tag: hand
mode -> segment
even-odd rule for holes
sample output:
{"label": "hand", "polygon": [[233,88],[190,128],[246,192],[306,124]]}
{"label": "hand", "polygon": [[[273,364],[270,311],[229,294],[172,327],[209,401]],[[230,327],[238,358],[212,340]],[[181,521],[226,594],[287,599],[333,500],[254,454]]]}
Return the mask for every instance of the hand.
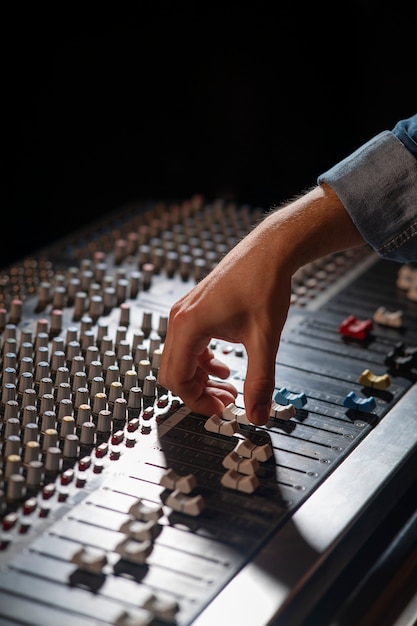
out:
{"label": "hand", "polygon": [[247,354],[247,370],[244,386],[244,401],[247,417],[254,424],[265,424],[269,418],[270,407],[275,386],[275,361],[282,331],[289,309],[292,274],[304,263],[340,248],[364,243],[337,197],[328,187],[322,186],[312,190],[303,197],[284,207],[271,213],[226,255],[222,261],[199,283],[172,307],[159,372],[159,382],[180,397],[191,410],[208,415],[221,414],[224,408],[235,400],[238,391],[225,379],[229,376],[229,368],[214,356],[209,346],[212,338],[243,344]]}
{"label": "hand", "polygon": [[215,413],[220,415],[225,406],[234,402],[237,395],[236,389],[229,383],[211,380],[210,376],[225,379],[230,375],[228,367],[216,359],[208,346],[212,338],[244,344],[248,357],[248,366],[245,384],[245,409],[249,418],[256,423],[264,423],[268,418],[275,379],[275,359],[282,327],[288,310],[290,291],[290,272],[279,273],[272,267],[271,254],[277,257],[277,252],[269,249],[272,242],[265,229],[266,224],[243,239],[206,277],[172,307],[168,325],[168,333],[164,346],[159,375],[162,384],[183,399],[189,408],[200,413],[210,415]]}

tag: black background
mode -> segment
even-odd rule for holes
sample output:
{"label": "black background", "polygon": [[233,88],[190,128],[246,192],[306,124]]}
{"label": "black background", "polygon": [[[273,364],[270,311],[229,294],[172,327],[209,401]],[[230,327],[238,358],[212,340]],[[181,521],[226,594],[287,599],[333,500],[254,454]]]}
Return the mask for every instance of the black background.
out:
{"label": "black background", "polygon": [[57,5],[57,10],[16,9],[2,21],[6,44],[3,59],[3,183],[1,264],[7,264],[127,202],[144,199],[187,198],[198,192],[209,198],[226,195],[244,203],[265,207],[284,201],[314,184],[318,175],[380,131],[392,128],[396,121],[416,111],[416,63],[414,18],[396,5],[363,0],[332,5],[294,2],[229,4],[154,2],[131,3],[129,8],[72,9],[72,5]]}

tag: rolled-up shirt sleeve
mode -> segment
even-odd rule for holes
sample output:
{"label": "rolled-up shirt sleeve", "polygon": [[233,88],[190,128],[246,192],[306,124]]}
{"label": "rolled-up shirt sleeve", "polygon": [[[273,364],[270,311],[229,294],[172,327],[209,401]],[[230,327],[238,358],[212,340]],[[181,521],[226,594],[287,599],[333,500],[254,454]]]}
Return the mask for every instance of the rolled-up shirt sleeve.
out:
{"label": "rolled-up shirt sleeve", "polygon": [[380,256],[402,262],[417,261],[417,115],[398,122],[392,131],[384,131],[377,135],[343,160],[318,177],[318,184],[326,183],[335,191],[364,239]]}

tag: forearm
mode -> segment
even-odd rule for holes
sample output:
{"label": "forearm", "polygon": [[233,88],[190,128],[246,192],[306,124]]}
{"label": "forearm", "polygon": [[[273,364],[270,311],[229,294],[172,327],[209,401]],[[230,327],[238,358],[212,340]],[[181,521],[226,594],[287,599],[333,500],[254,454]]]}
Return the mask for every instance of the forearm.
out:
{"label": "forearm", "polygon": [[279,264],[286,264],[291,275],[301,266],[313,260],[338,251],[358,246],[365,244],[364,240],[335,192],[325,183],[314,188],[304,195],[285,206],[274,211],[266,217],[261,227],[267,237],[271,250],[272,260],[277,254],[280,258]]}

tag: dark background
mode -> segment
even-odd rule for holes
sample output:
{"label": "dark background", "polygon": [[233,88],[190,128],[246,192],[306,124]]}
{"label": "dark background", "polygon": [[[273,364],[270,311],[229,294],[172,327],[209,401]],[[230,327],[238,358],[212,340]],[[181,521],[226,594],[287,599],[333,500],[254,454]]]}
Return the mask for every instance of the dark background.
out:
{"label": "dark background", "polygon": [[7,44],[3,59],[3,184],[1,265],[7,264],[127,202],[144,199],[187,198],[198,192],[209,198],[226,195],[244,203],[265,207],[285,200],[315,183],[317,175],[382,130],[391,129],[397,120],[416,111],[416,63],[414,18],[402,10],[401,3],[384,4],[366,0],[334,5],[286,2],[234,4],[135,2],[128,9],[70,10],[72,5],[59,5],[59,12],[21,9],[3,20],[3,33]]}

